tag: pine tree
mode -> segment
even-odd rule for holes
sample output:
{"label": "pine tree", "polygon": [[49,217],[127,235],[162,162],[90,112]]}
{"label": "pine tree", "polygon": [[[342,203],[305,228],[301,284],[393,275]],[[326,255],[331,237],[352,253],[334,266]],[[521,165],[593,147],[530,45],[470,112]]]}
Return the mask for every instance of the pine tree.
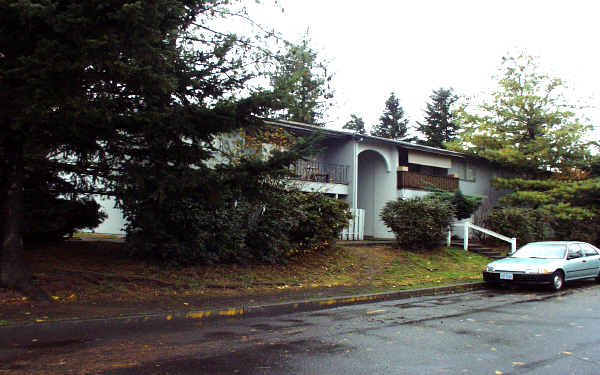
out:
{"label": "pine tree", "polygon": [[343,129],[347,129],[352,130],[357,133],[360,134],[366,134],[365,125],[365,124],[362,118],[357,116],[354,114],[351,115],[351,120],[348,121],[343,127]]}
{"label": "pine tree", "polygon": [[310,47],[310,38],[306,34],[303,39],[298,45],[290,44],[287,52],[280,61],[280,65],[270,77],[275,95],[280,102],[280,110],[275,111],[271,114],[281,119],[301,122],[314,125],[323,126],[323,121],[328,102],[333,96],[333,91],[329,85],[332,75],[328,73],[326,63],[319,59],[316,51]]}
{"label": "pine tree", "polygon": [[458,125],[455,120],[451,108],[458,98],[451,89],[440,88],[430,96],[431,102],[427,103],[425,113],[426,115],[424,124],[418,122],[417,130],[425,136],[425,140],[419,142],[425,145],[440,148],[446,148],[445,143],[454,140],[458,129]]}
{"label": "pine tree", "polygon": [[[31,1],[8,0],[0,2],[0,173],[0,198],[3,240],[0,249],[0,286],[18,290],[32,298],[49,299],[34,284],[25,263],[22,237],[24,222],[24,185],[26,174],[32,163],[48,163],[53,170],[68,176],[76,189],[89,191],[99,181],[104,193],[115,195],[128,215],[127,202],[151,201],[158,210],[165,197],[188,191],[203,193],[205,199],[214,198],[225,173],[211,170],[202,162],[212,157],[211,143],[218,134],[242,128],[259,126],[266,110],[273,107],[273,96],[263,92],[240,99],[235,97],[255,74],[244,59],[256,61],[271,54],[236,36],[210,29],[214,19],[231,16],[231,2],[224,0],[187,0],[180,2],[164,0],[138,2],[80,1]],[[281,154],[265,163],[254,163],[238,173],[226,174],[229,179],[245,179],[244,184],[254,191],[250,178],[257,180],[273,170],[283,170],[293,157]]]}
{"label": "pine tree", "polygon": [[412,140],[407,138],[408,126],[409,121],[405,116],[404,111],[394,93],[392,92],[385,103],[385,109],[383,113],[380,117],[380,123],[375,125],[371,135],[379,137],[397,140],[403,140],[407,141]]}
{"label": "pine tree", "polygon": [[578,117],[576,106],[567,102],[562,94],[565,86],[562,80],[539,72],[537,65],[531,56],[522,56],[504,58],[498,79],[498,88],[490,95],[488,100],[463,106],[457,110],[457,121],[462,129],[456,140],[447,145],[453,150],[470,153],[511,167],[527,174],[540,172],[544,174],[550,171],[560,171],[567,174],[572,168],[587,168],[591,157],[590,148],[585,136],[592,127]]}

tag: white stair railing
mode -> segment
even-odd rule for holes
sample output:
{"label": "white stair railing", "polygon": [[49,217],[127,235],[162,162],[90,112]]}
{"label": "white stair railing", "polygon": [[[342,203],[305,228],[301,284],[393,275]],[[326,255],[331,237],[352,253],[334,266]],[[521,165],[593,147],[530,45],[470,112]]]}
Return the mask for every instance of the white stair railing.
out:
{"label": "white stair railing", "polygon": [[473,224],[465,221],[464,226],[464,250],[467,251],[469,242],[469,229],[477,230],[491,236],[498,238],[511,244],[511,253],[514,253],[516,250],[516,238],[511,238],[500,234],[490,230]]}

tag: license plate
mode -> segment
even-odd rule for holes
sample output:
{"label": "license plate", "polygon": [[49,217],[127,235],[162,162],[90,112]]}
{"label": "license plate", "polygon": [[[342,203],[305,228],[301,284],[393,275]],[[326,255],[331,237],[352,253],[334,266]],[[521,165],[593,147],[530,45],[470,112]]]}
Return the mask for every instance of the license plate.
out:
{"label": "license plate", "polygon": [[500,279],[507,280],[513,280],[513,275],[512,273],[502,272],[500,274]]}

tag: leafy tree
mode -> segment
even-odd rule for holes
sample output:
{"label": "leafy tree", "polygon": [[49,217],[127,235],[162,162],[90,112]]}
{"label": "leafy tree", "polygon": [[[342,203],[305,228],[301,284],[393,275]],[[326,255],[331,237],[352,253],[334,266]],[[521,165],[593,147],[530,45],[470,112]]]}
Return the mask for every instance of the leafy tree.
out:
{"label": "leafy tree", "polygon": [[332,75],[328,73],[326,63],[319,59],[316,51],[310,47],[310,39],[307,34],[299,44],[289,44],[288,51],[280,60],[278,67],[270,76],[271,83],[276,97],[280,102],[280,110],[272,112],[279,119],[288,120],[323,126],[323,118],[329,101],[333,96],[333,91],[329,85]]}
{"label": "leafy tree", "polygon": [[430,96],[431,102],[427,104],[425,112],[426,115],[424,124],[418,122],[417,130],[425,135],[425,140],[420,142],[424,145],[441,148],[446,148],[445,143],[453,140],[456,136],[458,125],[455,120],[454,115],[451,108],[458,98],[451,89],[440,88]]}
{"label": "leafy tree", "polygon": [[343,129],[347,129],[352,130],[357,133],[360,134],[366,134],[365,125],[365,124],[362,118],[357,116],[354,114],[351,115],[351,120],[348,121],[343,127]]}
{"label": "leafy tree", "polygon": [[405,116],[404,111],[394,93],[392,92],[385,103],[385,109],[383,113],[380,117],[380,123],[375,125],[371,135],[386,138],[397,140],[410,140],[406,138],[408,130],[408,120]]}
{"label": "leafy tree", "polygon": [[474,110],[464,105],[457,112],[457,122],[464,130],[450,147],[455,150],[471,153],[529,173],[552,170],[556,171],[567,170],[587,164],[590,155],[582,136],[590,127],[582,122],[575,114],[575,107],[567,103],[561,94],[564,89],[564,84],[561,80],[538,72],[534,59],[528,56],[504,58],[498,83],[498,88],[489,101],[480,103]]}
{"label": "leafy tree", "polygon": [[0,3],[0,167],[4,177],[1,198],[4,229],[0,263],[0,284],[16,289],[33,298],[47,299],[46,295],[34,287],[23,259],[23,192],[25,169],[32,163],[46,163],[54,169],[70,175],[75,191],[91,191],[99,181],[104,191],[116,195],[121,205],[130,207],[135,202],[145,202],[149,214],[157,213],[165,197],[192,190],[209,200],[218,195],[221,172],[231,172],[226,183],[259,181],[272,170],[282,170],[292,157],[282,153],[267,162],[246,163],[236,170],[212,170],[201,163],[212,156],[214,135],[240,128],[260,126],[255,115],[262,115],[273,106],[273,95],[258,92],[240,100],[233,95],[255,75],[247,67],[265,57],[262,51],[249,49],[252,44],[229,34],[211,30],[211,21],[219,17],[233,17],[228,0],[201,0],[137,2],[75,1],[27,1],[7,0]]}

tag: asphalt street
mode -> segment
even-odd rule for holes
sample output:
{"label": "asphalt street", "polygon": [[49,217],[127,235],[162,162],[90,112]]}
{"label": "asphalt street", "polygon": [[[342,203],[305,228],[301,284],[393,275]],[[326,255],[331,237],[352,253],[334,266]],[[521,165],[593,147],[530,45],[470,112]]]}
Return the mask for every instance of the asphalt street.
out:
{"label": "asphalt street", "polygon": [[179,322],[163,327],[111,332],[90,332],[82,337],[64,338],[53,342],[51,338],[28,338],[22,343],[0,348],[0,374],[112,374],[332,374],[348,375],[357,374],[600,374],[600,285],[587,281],[567,286],[566,292],[557,294],[541,289],[488,290],[434,297],[425,297],[343,307],[271,317],[230,319],[210,322]]}

